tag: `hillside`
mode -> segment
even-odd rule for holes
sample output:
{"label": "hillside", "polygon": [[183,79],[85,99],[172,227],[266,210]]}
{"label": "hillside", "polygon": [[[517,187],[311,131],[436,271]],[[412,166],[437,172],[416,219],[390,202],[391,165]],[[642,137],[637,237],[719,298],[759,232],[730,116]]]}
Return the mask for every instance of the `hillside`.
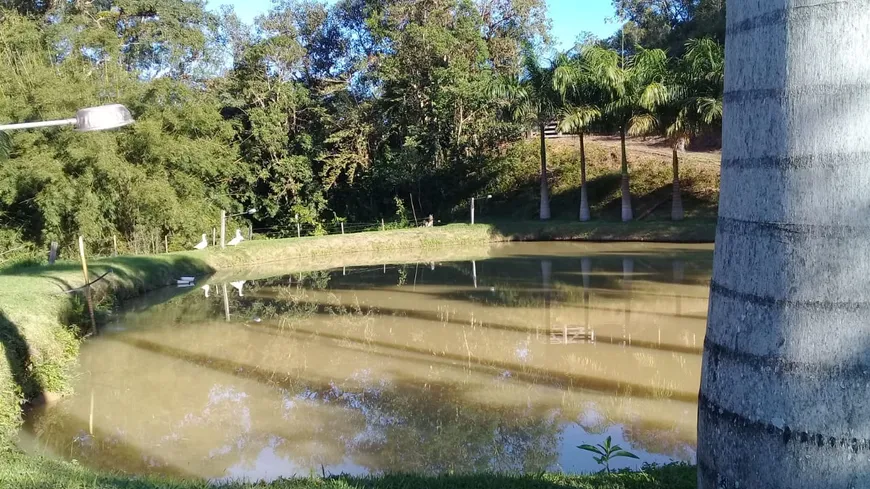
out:
{"label": "hillside", "polygon": [[[507,149],[504,156],[492,165],[492,184],[486,191],[493,194],[492,202],[478,204],[478,219],[533,219],[537,216],[539,203],[539,152],[537,139],[528,139]],[[651,220],[669,220],[672,186],[672,166],[670,149],[652,142],[634,139],[627,143],[632,199],[636,219]],[[598,136],[589,138],[586,143],[589,201],[594,219],[620,220],[620,171],[618,139]],[[579,139],[571,136],[547,140],[548,164],[553,220],[577,220],[580,200],[580,162]],[[718,204],[720,171],[718,152],[680,152],[680,173],[686,219],[704,218],[709,219],[716,216]]]}

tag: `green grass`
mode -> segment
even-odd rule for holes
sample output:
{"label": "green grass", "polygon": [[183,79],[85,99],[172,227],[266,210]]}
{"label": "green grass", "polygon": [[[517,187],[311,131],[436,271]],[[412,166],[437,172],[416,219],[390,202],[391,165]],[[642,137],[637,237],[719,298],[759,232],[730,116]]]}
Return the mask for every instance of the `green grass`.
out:
{"label": "green grass", "polygon": [[[586,489],[694,489],[696,485],[696,468],[683,465],[672,465],[663,467],[649,468],[643,472],[573,476],[550,474],[515,476],[487,474],[475,475],[445,475],[432,477],[413,475],[390,475],[367,477],[353,477],[339,476],[324,478],[307,478],[280,480],[269,484],[232,483],[222,486],[231,489],[263,488],[278,489],[294,489],[309,488],[340,489],[357,488],[361,489],[450,488],[456,489],[475,488],[508,489],[512,488],[535,489],[579,488]],[[61,489],[204,489],[212,486],[201,480],[176,480],[163,478],[133,477],[127,475],[97,472],[76,464],[23,455],[18,453],[8,452],[0,455],[0,487],[14,487],[20,489],[54,488]]]}

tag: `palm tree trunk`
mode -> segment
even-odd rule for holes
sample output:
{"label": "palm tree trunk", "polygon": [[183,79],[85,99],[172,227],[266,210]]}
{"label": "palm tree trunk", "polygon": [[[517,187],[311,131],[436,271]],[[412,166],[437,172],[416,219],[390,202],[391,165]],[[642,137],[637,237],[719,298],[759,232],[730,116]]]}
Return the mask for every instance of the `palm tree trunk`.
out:
{"label": "palm tree trunk", "polygon": [[870,487],[870,411],[867,407],[870,364],[870,227],[867,222],[869,167],[865,162],[870,94],[865,63],[856,61],[854,47],[870,45],[870,26],[870,10],[863,1],[797,2],[789,0],[729,0],[727,66],[723,131],[722,187],[699,402],[697,454],[699,489],[768,488],[840,489]]}
{"label": "palm tree trunk", "polygon": [[544,130],[545,130],[544,124],[539,124],[540,140],[541,175],[540,186],[540,220],[547,220],[551,218],[550,207],[550,202],[548,184],[546,146]]}
{"label": "palm tree trunk", "polygon": [[590,220],[590,211],[588,201],[586,174],[586,160],[584,140],[584,133],[581,131],[579,135],[580,139],[581,171],[581,190],[580,201],[579,220],[583,222]]}
{"label": "palm tree trunk", "polygon": [[631,204],[630,187],[626,149],[626,144],[625,140],[626,136],[624,125],[620,127],[621,147],[621,156],[622,154],[621,167],[622,176],[621,185],[621,217],[623,222],[627,222],[633,220],[633,216]]}
{"label": "palm tree trunk", "polygon": [[681,221],[684,217],[684,211],[681,196],[679,173],[679,161],[677,149],[675,145],[672,149],[673,153],[673,186],[672,209],[671,217],[673,221]]}

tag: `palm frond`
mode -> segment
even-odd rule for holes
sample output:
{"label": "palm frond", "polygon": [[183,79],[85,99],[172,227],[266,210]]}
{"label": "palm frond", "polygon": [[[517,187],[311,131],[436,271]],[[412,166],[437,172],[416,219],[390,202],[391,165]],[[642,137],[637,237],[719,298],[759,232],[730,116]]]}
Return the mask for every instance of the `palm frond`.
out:
{"label": "palm frond", "polygon": [[628,126],[628,134],[632,136],[646,136],[655,134],[660,126],[659,121],[653,114],[649,113],[634,115],[629,121]]}
{"label": "palm frond", "polygon": [[590,124],[601,116],[600,110],[594,106],[570,106],[563,109],[560,115],[559,129],[564,133],[575,133],[580,132],[588,128]]}

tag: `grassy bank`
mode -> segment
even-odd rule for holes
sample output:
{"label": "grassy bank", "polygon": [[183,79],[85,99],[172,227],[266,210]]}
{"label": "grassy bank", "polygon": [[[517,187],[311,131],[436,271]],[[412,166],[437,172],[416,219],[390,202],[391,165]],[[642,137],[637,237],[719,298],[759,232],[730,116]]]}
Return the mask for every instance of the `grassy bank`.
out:
{"label": "grassy bank", "polygon": [[[676,465],[649,469],[645,472],[575,476],[551,474],[516,476],[492,475],[448,475],[433,477],[409,475],[391,475],[361,478],[340,476],[321,479],[297,479],[276,481],[270,484],[229,484],[223,487],[230,489],[257,488],[284,489],[319,488],[328,489],[347,489],[452,488],[456,489],[473,488],[507,489],[512,488],[535,489],[578,488],[587,489],[692,489],[696,487],[696,471],[694,467]],[[131,489],[204,489],[211,487],[204,481],[141,477],[133,478],[124,475],[96,472],[79,465],[11,453],[4,456],[0,469],[0,486],[23,489],[52,488],[77,489],[116,489],[121,487]]]}

